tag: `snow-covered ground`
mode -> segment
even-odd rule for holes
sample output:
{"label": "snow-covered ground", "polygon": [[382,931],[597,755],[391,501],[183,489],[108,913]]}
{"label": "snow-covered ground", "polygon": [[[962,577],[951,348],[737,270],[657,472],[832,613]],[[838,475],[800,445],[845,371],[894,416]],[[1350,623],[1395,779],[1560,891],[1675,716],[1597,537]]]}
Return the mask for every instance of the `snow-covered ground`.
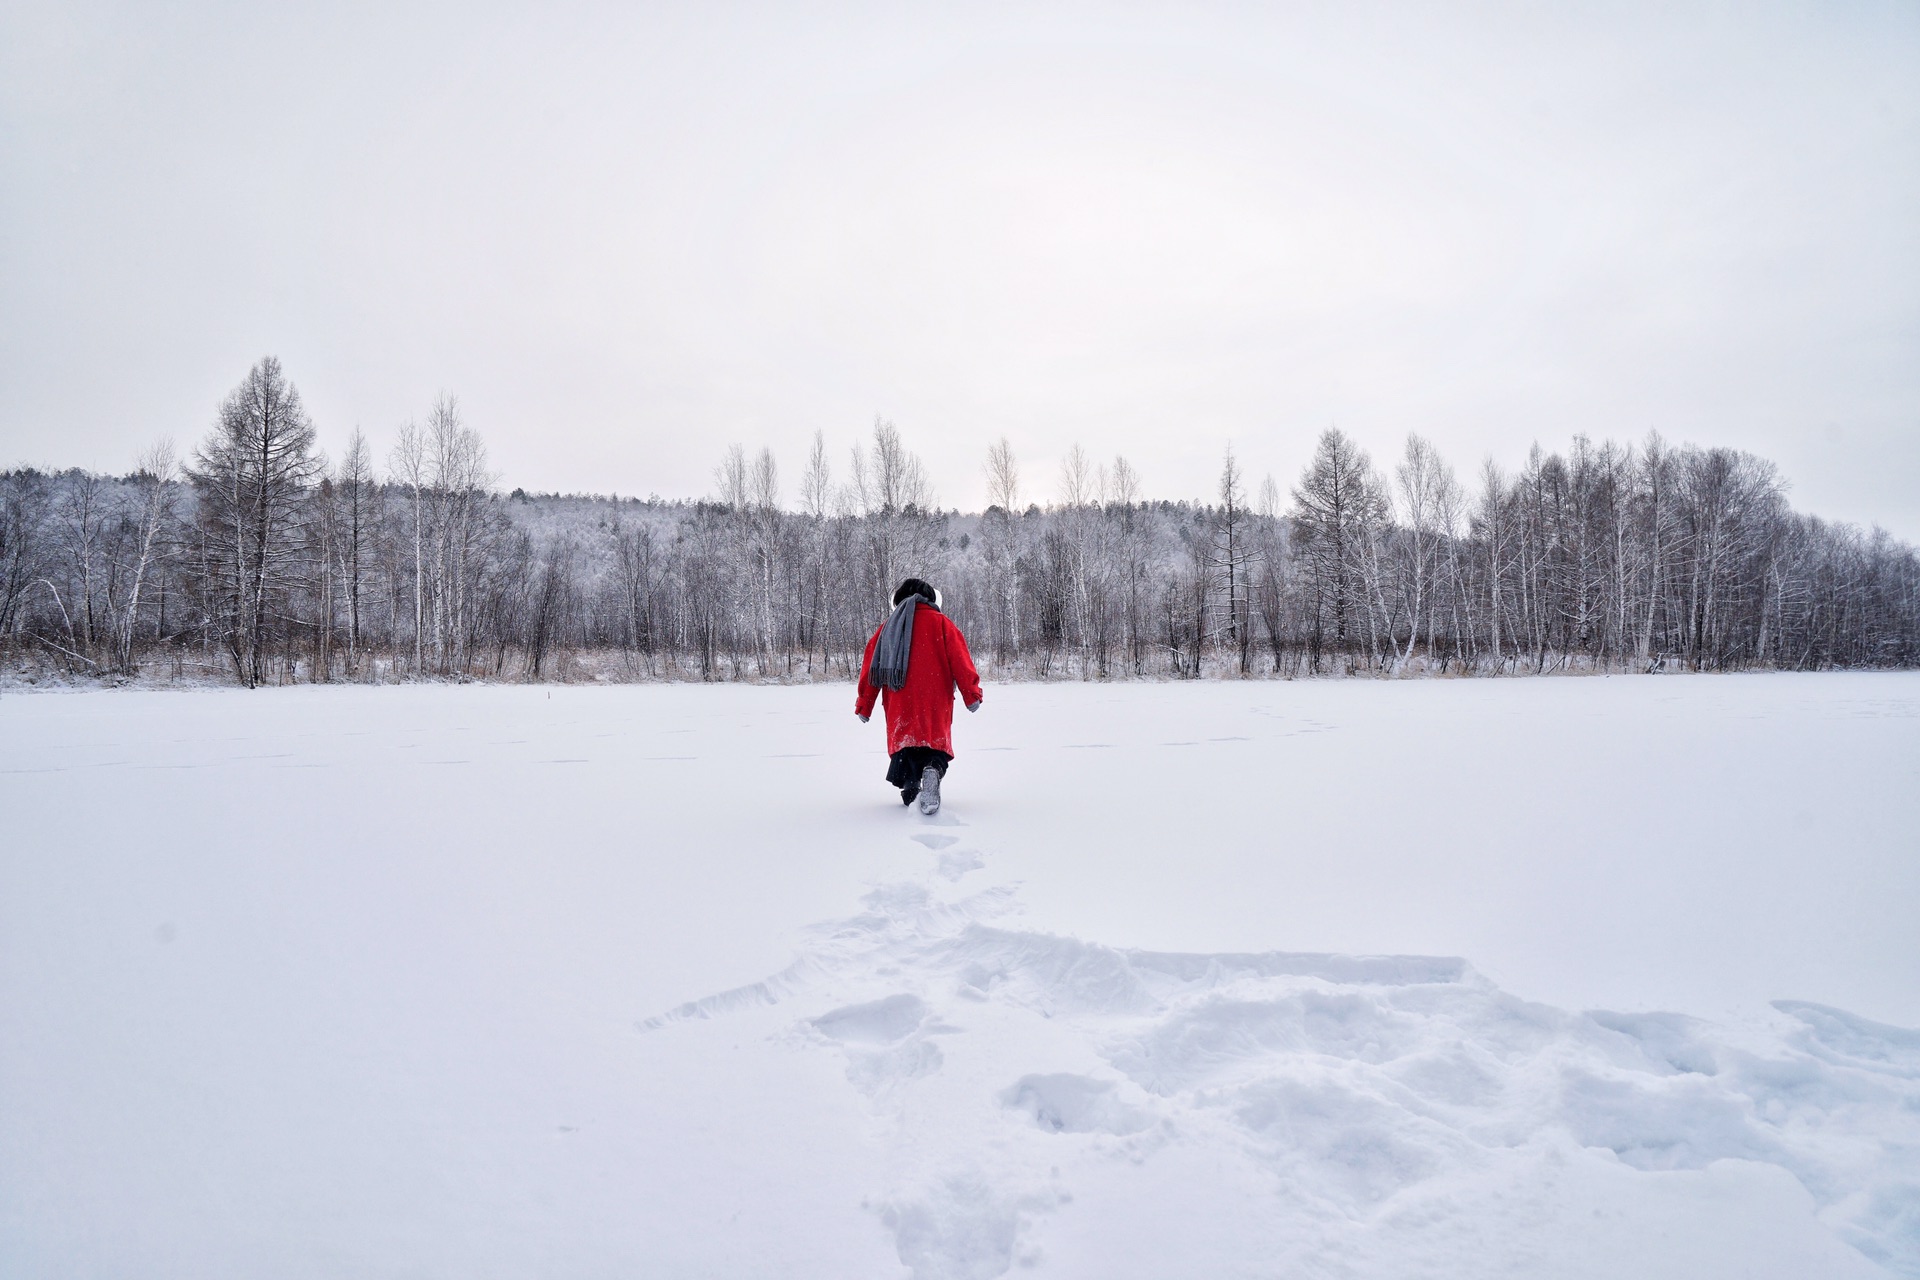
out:
{"label": "snow-covered ground", "polygon": [[902,810],[883,785],[879,727],[858,725],[840,687],[366,688],[0,696],[0,1275],[89,1276],[1319,1277],[1920,1275],[1920,1032],[1920,901],[1920,675],[994,686],[979,717],[962,717],[946,812],[931,821]]}

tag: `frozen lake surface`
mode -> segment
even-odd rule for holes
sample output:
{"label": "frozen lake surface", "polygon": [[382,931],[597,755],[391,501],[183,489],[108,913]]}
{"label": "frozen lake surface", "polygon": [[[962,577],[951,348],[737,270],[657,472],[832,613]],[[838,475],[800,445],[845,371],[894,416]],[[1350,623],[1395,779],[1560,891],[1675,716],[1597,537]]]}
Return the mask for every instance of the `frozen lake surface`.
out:
{"label": "frozen lake surface", "polygon": [[883,784],[880,729],[855,722],[847,687],[409,687],[0,696],[0,1273],[28,1276],[1059,1276],[1920,1276],[1920,1031],[1920,803],[1920,675],[1851,674],[1522,680],[991,686],[981,715],[961,718],[943,815],[906,813]]}

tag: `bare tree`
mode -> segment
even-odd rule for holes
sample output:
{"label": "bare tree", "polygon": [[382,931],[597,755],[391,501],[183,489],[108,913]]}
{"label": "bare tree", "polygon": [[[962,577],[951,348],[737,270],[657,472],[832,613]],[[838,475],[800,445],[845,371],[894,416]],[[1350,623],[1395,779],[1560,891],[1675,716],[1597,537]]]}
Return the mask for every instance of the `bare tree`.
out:
{"label": "bare tree", "polygon": [[43,534],[49,503],[47,478],[34,471],[0,472],[0,639],[13,635],[22,618],[22,608],[29,592],[42,575],[47,549]]}
{"label": "bare tree", "polygon": [[495,480],[488,468],[485,444],[477,432],[463,423],[456,397],[442,393],[429,415],[433,462],[432,491],[435,499],[433,596],[435,649],[442,674],[465,666],[476,544],[485,531],[481,508]]}
{"label": "bare tree", "polygon": [[539,581],[533,597],[527,642],[527,671],[530,679],[540,680],[549,657],[565,643],[567,618],[576,593],[575,568],[575,547],[570,539],[562,538],[550,544],[540,564]]}
{"label": "bare tree", "polygon": [[921,460],[905,448],[898,429],[886,419],[875,419],[870,451],[865,457],[854,451],[853,487],[865,520],[869,599],[884,600],[901,577],[905,563],[918,558],[924,548],[926,515],[932,504],[932,491]]}
{"label": "bare tree", "polygon": [[1490,456],[1483,461],[1481,471],[1481,490],[1474,521],[1484,560],[1484,571],[1488,600],[1486,631],[1492,659],[1497,668],[1502,662],[1502,634],[1506,625],[1503,595],[1510,564],[1510,499],[1507,479],[1495,461]]}
{"label": "bare tree", "polygon": [[1147,568],[1145,521],[1138,509],[1142,488],[1137,473],[1125,457],[1117,455],[1108,473],[1107,503],[1118,519],[1116,543],[1116,565],[1122,583],[1119,600],[1122,611],[1123,642],[1130,672],[1137,675],[1142,672],[1145,660],[1145,637],[1143,613],[1143,597]]}
{"label": "bare tree", "polygon": [[1057,526],[1061,535],[1053,542],[1053,561],[1059,572],[1058,594],[1061,604],[1061,628],[1068,642],[1079,652],[1083,677],[1091,672],[1090,658],[1095,632],[1095,602],[1089,562],[1097,553],[1092,545],[1100,483],[1088,453],[1076,442],[1062,458]]}
{"label": "bare tree", "polygon": [[287,381],[276,358],[263,358],[223,403],[214,430],[196,453],[192,476],[198,493],[201,523],[210,550],[209,615],[242,683],[253,688],[265,678],[271,621],[299,574],[305,493],[316,476],[313,427],[292,384]]}
{"label": "bare tree", "polygon": [[770,450],[763,448],[755,458],[745,477],[745,506],[756,585],[755,609],[762,674],[771,669],[776,607],[776,579],[782,574],[784,521],[779,505],[779,485],[777,464]]}
{"label": "bare tree", "polygon": [[428,441],[412,421],[401,426],[389,463],[394,483],[404,486],[411,494],[411,515],[413,616],[412,620],[413,670],[417,676],[425,671],[427,561],[429,460]]}
{"label": "bare tree", "polygon": [[75,475],[65,490],[60,515],[64,535],[63,544],[72,568],[71,581],[75,589],[68,600],[78,649],[75,656],[92,664],[91,652],[96,642],[96,603],[99,593],[99,563],[106,524],[109,514],[106,488],[102,477],[83,472]]}
{"label": "bare tree", "polygon": [[333,477],[333,490],[338,509],[338,536],[334,543],[338,570],[346,605],[346,671],[350,677],[356,674],[363,628],[362,598],[376,516],[376,485],[369,448],[363,433],[356,426]]}
{"label": "bare tree", "polygon": [[810,671],[814,647],[819,648],[823,671],[830,665],[833,610],[829,588],[834,488],[824,433],[816,430],[801,485],[801,509],[805,521],[809,603],[805,616],[813,634],[805,643]]}
{"label": "bare tree", "polygon": [[1225,453],[1218,486],[1212,564],[1215,573],[1224,573],[1226,590],[1225,619],[1221,630],[1243,676],[1251,671],[1251,566],[1255,555],[1247,532],[1248,513],[1239,465],[1229,445]]}
{"label": "bare tree", "polygon": [[1010,659],[1018,659],[1020,632],[1017,521],[1020,501],[1020,470],[1009,442],[1004,436],[989,447],[986,468],[988,510],[984,518],[992,594],[999,605],[998,619],[1001,654]]}
{"label": "bare tree", "polygon": [[139,511],[136,541],[138,549],[116,636],[117,666],[122,673],[132,674],[135,633],[143,593],[158,556],[162,538],[174,518],[173,501],[176,482],[179,476],[177,453],[171,440],[162,440],[143,454],[138,464],[137,483],[142,499]]}
{"label": "bare tree", "polygon": [[1293,550],[1281,512],[1279,488],[1270,474],[1263,479],[1258,501],[1256,577],[1252,580],[1250,594],[1268,639],[1273,671],[1283,671],[1288,644],[1298,641],[1298,597]]}
{"label": "bare tree", "polygon": [[1411,661],[1420,639],[1422,624],[1428,621],[1435,558],[1440,544],[1442,511],[1450,506],[1458,484],[1431,444],[1416,434],[1408,434],[1405,457],[1394,472],[1407,536],[1403,541],[1402,590],[1408,623],[1406,644],[1397,657],[1401,665]]}
{"label": "bare tree", "polygon": [[1327,646],[1342,654],[1348,653],[1358,613],[1371,627],[1372,609],[1365,587],[1365,562],[1369,552],[1368,539],[1380,520],[1382,502],[1368,456],[1335,427],[1323,432],[1311,462],[1292,492],[1295,525],[1308,567],[1308,588],[1311,594],[1309,648],[1315,668]]}
{"label": "bare tree", "polygon": [[661,557],[652,531],[643,521],[624,525],[617,517],[610,526],[623,597],[625,627],[623,643],[631,659],[636,654],[644,658],[647,676],[657,675],[656,659],[661,641],[658,615],[662,575]]}

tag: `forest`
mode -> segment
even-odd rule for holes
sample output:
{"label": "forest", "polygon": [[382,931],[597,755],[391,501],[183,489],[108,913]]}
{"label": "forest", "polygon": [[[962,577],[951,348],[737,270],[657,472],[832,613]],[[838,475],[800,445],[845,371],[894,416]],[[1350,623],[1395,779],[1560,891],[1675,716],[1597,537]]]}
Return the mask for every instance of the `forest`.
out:
{"label": "forest", "polygon": [[1133,465],[1070,450],[1043,506],[1004,438],[984,450],[989,505],[974,515],[940,508],[924,467],[889,421],[840,459],[818,433],[790,496],[772,452],[731,447],[718,462],[712,496],[696,501],[501,491],[481,436],[444,396],[379,459],[357,429],[331,460],[279,361],[267,357],[225,399],[206,437],[185,454],[158,443],[125,476],[20,468],[0,473],[0,661],[16,678],[271,683],[432,679],[573,680],[850,680],[895,583],[910,574],[931,580],[991,676],[1082,679],[1910,667],[1920,660],[1920,555],[1890,535],[1793,511],[1775,465],[1739,450],[1577,438],[1561,453],[1535,448],[1516,470],[1489,459],[1464,479],[1419,435],[1382,466],[1336,428],[1322,433],[1310,463],[1285,491],[1269,477],[1255,486],[1229,448],[1207,501],[1149,500]]}

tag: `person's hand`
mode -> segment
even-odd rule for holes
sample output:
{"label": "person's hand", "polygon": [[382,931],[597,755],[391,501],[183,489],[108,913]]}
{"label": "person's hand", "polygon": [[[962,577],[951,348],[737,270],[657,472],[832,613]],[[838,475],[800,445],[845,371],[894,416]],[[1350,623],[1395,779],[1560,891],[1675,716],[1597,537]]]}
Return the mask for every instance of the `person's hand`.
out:
{"label": "person's hand", "polygon": [[982,704],[984,697],[967,704],[967,710],[971,713],[976,712]]}
{"label": "person's hand", "polygon": [[860,722],[864,724],[869,722],[870,716],[866,714],[855,713]]}

